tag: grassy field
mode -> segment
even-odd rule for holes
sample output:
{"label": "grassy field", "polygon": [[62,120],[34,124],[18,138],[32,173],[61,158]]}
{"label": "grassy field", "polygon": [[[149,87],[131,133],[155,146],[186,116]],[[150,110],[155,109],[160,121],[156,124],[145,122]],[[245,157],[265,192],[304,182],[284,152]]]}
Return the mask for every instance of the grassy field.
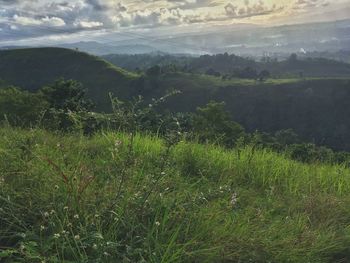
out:
{"label": "grassy field", "polygon": [[275,85],[293,84],[309,82],[316,82],[321,83],[324,81],[333,81],[336,83],[340,81],[349,80],[349,78],[341,77],[319,77],[297,78],[271,78],[261,82],[257,80],[251,79],[234,78],[230,79],[223,79],[222,77],[218,77],[204,74],[178,73],[173,73],[163,74],[160,78],[160,83],[164,82],[163,86],[172,86],[179,89],[182,87],[187,87],[191,89],[216,89],[220,87],[235,86],[243,87],[247,86],[266,87],[277,86]]}
{"label": "grassy field", "polygon": [[0,129],[0,240],[0,262],[7,262],[314,262],[350,262],[350,171],[341,166],[330,166],[316,163],[309,165],[298,163],[268,151],[260,151],[249,148],[238,148],[231,151],[208,145],[202,145],[181,141],[175,145],[152,136],[108,132],[86,137],[76,134],[67,135],[55,134],[40,130],[21,130],[5,127]]}

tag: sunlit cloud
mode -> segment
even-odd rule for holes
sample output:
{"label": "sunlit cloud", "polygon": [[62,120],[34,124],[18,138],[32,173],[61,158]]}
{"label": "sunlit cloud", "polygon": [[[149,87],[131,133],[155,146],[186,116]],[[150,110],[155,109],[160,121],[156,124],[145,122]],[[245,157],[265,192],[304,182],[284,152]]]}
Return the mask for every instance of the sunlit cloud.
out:
{"label": "sunlit cloud", "polygon": [[187,26],[198,27],[206,25],[242,23],[265,24],[292,23],[294,16],[303,14],[307,23],[307,14],[314,11],[325,12],[340,5],[344,0],[296,0],[164,0],[52,0],[0,0],[0,33],[1,39],[20,39],[26,37],[38,37],[48,35],[56,35],[60,33],[73,33],[81,31],[101,30],[142,29],[152,28],[154,30],[169,26]]}

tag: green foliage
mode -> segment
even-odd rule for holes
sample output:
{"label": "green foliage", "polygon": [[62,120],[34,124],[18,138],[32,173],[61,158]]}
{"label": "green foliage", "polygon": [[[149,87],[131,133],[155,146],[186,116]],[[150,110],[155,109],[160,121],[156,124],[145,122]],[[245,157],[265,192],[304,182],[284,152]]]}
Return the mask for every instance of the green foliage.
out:
{"label": "green foliage", "polygon": [[68,80],[60,79],[55,81],[52,85],[41,88],[40,91],[43,95],[44,99],[48,102],[51,109],[76,112],[79,111],[88,111],[92,110],[93,106],[92,101],[86,98],[86,90],[84,89],[82,84],[74,80]]}
{"label": "green foliage", "polygon": [[169,146],[165,141],[152,137],[113,132],[101,133],[88,137],[77,134],[55,134],[40,129],[20,130],[12,128],[0,128],[0,230],[1,262],[191,262],[344,262],[350,261],[348,250],[350,241],[348,227],[350,223],[349,197],[350,185],[348,176],[349,170],[343,167],[318,164],[308,165],[292,161],[283,155],[266,150],[253,149],[249,146],[232,150],[182,141]]}
{"label": "green foliage", "polygon": [[244,128],[237,123],[232,121],[229,115],[225,110],[225,103],[210,102],[204,107],[198,108],[193,121],[194,131],[201,141],[205,141],[207,140],[232,147],[235,143],[240,137],[244,136]]}
{"label": "green foliage", "polygon": [[40,117],[47,108],[48,104],[41,94],[34,94],[27,91],[23,91],[17,88],[13,87],[7,87],[9,88],[0,89],[0,121],[4,120],[8,121],[13,125],[20,125],[24,126],[29,125],[35,125]]}

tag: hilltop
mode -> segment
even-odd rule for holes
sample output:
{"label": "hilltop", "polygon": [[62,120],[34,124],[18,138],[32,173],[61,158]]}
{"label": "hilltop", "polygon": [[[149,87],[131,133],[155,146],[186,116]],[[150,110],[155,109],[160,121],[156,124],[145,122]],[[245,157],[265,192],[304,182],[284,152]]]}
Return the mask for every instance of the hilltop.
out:
{"label": "hilltop", "polygon": [[11,85],[15,85],[31,91],[34,91],[45,85],[52,83],[55,80],[62,77],[66,79],[75,79],[82,83],[88,90],[88,94],[102,109],[108,98],[108,92],[113,92],[122,97],[129,95],[131,83],[137,78],[137,75],[126,71],[111,64],[100,58],[81,52],[73,50],[61,48],[31,48],[27,49],[5,50],[0,50],[0,79]]}

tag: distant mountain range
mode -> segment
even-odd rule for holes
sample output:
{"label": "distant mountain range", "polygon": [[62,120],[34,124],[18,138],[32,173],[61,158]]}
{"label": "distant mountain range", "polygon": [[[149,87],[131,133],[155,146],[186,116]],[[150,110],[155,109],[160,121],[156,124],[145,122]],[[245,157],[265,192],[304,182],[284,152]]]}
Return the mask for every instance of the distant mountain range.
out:
{"label": "distant mountain range", "polygon": [[[214,30],[186,32],[172,36],[158,35],[140,35],[130,33],[127,38],[121,38],[118,32],[93,41],[83,41],[75,43],[62,43],[54,46],[75,49],[97,55],[118,54],[138,54],[155,53],[184,54],[200,55],[204,54],[233,53],[239,55],[259,57],[266,56],[281,58],[285,57],[291,53],[307,54],[311,52],[337,52],[341,50],[350,50],[350,20],[342,20],[339,21],[303,24],[287,25],[275,27],[263,27],[255,25],[238,25],[222,26]],[[16,48],[14,45],[1,48],[11,49]]]}

